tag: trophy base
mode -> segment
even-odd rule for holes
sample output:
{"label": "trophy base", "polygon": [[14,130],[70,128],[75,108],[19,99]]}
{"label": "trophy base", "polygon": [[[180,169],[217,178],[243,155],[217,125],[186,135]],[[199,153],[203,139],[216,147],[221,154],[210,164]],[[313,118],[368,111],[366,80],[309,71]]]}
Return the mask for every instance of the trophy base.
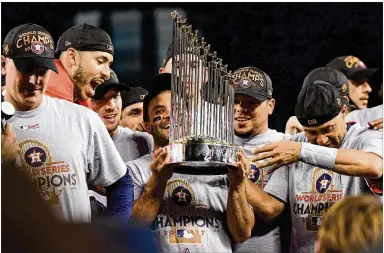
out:
{"label": "trophy base", "polygon": [[205,142],[197,140],[192,140],[185,143],[174,143],[167,146],[167,150],[171,153],[171,164],[175,168],[174,172],[182,174],[199,175],[222,175],[228,173],[228,167],[233,167],[236,160],[235,156],[236,154],[236,148],[230,145],[217,144]]}

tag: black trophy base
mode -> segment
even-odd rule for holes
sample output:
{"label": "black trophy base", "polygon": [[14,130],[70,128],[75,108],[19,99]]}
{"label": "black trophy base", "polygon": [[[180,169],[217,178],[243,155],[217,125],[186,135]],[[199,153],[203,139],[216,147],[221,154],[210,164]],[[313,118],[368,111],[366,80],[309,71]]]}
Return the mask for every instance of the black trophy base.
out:
{"label": "black trophy base", "polygon": [[228,173],[228,168],[234,166],[235,158],[236,148],[230,145],[226,145],[196,141],[190,141],[186,143],[174,143],[167,146],[168,151],[171,152],[171,164],[175,168],[174,172],[176,173],[194,175],[222,175]]}

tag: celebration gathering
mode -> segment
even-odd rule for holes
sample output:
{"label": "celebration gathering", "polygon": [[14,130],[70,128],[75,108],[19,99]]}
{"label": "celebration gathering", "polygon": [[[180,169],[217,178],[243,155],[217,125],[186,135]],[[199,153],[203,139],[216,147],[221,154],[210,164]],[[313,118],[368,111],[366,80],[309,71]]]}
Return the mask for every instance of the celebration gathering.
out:
{"label": "celebration gathering", "polygon": [[1,113],[2,253],[166,253],[171,252],[196,253],[383,253],[383,2],[55,2],[1,2]]}

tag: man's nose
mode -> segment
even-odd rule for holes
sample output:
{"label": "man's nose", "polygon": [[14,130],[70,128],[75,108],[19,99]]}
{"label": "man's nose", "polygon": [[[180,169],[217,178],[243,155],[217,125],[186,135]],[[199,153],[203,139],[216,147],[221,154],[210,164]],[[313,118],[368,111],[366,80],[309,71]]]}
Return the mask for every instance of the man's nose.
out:
{"label": "man's nose", "polygon": [[321,146],[325,146],[326,142],[327,144],[328,138],[326,136],[322,135],[318,135],[317,138],[317,143]]}

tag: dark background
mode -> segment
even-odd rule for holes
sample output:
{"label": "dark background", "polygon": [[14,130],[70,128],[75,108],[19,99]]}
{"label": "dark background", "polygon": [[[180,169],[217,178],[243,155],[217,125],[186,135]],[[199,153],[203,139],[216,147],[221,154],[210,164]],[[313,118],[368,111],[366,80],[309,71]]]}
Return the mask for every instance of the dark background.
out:
{"label": "dark background", "polygon": [[[377,3],[114,3],[110,3],[1,3],[1,29],[2,41],[10,29],[20,24],[28,22],[39,24],[49,30],[56,41],[63,32],[75,23],[75,15],[95,10],[100,14],[99,25],[111,35],[115,45],[115,62],[112,66],[121,80],[136,86],[143,86],[148,78],[156,74],[171,37],[158,29],[159,24],[154,13],[159,9],[182,9],[193,28],[201,31],[205,39],[232,70],[242,66],[254,65],[268,73],[273,82],[276,105],[274,115],[270,117],[270,127],[284,132],[286,119],[293,114],[295,103],[305,75],[314,68],[326,65],[333,58],[344,55],[356,55],[369,67],[377,67],[381,69],[369,80],[373,89],[369,106],[381,105],[382,101],[377,95],[382,78],[383,56],[383,3]],[[139,26],[141,32],[119,32],[111,20],[115,12],[135,10],[142,16]],[[133,36],[139,36],[140,45],[138,50],[134,50],[129,46],[117,48],[116,44],[126,40],[127,44]],[[172,20],[169,14],[169,21],[161,22],[161,27],[169,26]],[[129,28],[130,22],[123,24]],[[125,29],[121,26],[120,31]]]}

